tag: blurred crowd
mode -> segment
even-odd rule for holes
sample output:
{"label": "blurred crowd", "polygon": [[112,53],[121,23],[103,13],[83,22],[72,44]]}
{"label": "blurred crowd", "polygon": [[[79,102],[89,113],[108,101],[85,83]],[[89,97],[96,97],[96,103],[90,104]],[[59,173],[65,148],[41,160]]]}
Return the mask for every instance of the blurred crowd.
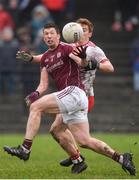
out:
{"label": "blurred crowd", "polygon": [[[39,65],[32,65],[30,66],[24,63],[17,63],[15,56],[17,51],[20,50],[28,51],[34,54],[38,54],[42,53],[48,49],[42,40],[42,27],[47,23],[51,22],[55,22],[61,29],[65,23],[69,21],[73,21],[75,17],[75,0],[0,0],[0,56],[0,95],[6,95],[10,96],[14,94],[17,82],[22,82],[23,95],[24,97],[32,91],[36,87],[38,82]],[[123,31],[123,30],[129,33],[133,32],[135,28],[137,28],[139,24],[139,0],[117,0],[116,3],[115,10],[113,13],[113,21],[110,29],[116,33]],[[134,83],[134,89],[139,91],[139,36],[137,36],[132,44],[130,56],[133,61]],[[30,82],[32,83],[30,87]],[[20,76],[20,80],[18,79]]]}
{"label": "blurred crowd", "polygon": [[[14,94],[16,86],[15,85],[16,77],[19,77],[20,72],[20,79],[22,83],[23,89],[23,95],[25,96],[32,91],[32,89],[36,87],[38,82],[38,75],[39,69],[38,65],[34,65],[30,66],[24,63],[17,63],[15,58],[17,50],[22,50],[27,51],[38,54],[42,53],[48,49],[42,40],[42,29],[45,24],[51,22],[55,22],[61,28],[66,21],[72,21],[74,16],[75,0],[0,0],[0,55],[1,53],[0,62],[0,95],[6,95],[10,96]],[[30,87],[30,82],[33,84]]]}
{"label": "blurred crowd", "polygon": [[129,32],[133,31],[135,27],[139,24],[139,18],[138,20],[139,14],[139,1],[137,0],[117,0],[116,3],[114,14],[112,28],[113,31],[118,32],[123,31],[121,30],[125,29],[125,31]]}

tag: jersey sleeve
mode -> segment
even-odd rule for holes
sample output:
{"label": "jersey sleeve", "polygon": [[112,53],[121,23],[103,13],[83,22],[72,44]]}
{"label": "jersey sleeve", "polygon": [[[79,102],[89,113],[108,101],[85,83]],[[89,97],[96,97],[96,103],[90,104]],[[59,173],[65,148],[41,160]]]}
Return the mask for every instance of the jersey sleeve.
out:
{"label": "jersey sleeve", "polygon": [[87,56],[87,60],[89,61],[94,59],[98,61],[99,62],[103,61],[104,59],[108,59],[107,58],[103,50],[97,46],[94,47],[90,46],[88,48],[87,46],[86,52]]}

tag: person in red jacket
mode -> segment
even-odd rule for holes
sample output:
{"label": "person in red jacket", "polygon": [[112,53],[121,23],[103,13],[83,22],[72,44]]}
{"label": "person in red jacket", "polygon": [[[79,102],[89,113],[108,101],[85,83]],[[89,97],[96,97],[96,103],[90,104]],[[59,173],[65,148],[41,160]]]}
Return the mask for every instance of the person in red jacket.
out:
{"label": "person in red jacket", "polygon": [[0,4],[0,32],[2,32],[5,27],[8,27],[13,29],[14,27],[14,22],[12,18],[12,17],[9,12],[5,10],[4,6],[1,2]]}
{"label": "person in red jacket", "polygon": [[62,27],[65,20],[72,20],[73,16],[75,9],[74,11],[75,5],[75,1],[73,0],[41,0],[42,4],[48,9],[53,18],[55,22],[55,23],[59,25],[59,27]]}

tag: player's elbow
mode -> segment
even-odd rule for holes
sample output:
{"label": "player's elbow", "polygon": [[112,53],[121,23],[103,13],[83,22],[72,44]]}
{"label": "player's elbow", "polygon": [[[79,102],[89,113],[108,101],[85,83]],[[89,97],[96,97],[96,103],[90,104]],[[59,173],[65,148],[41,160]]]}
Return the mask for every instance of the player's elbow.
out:
{"label": "player's elbow", "polygon": [[114,72],[114,68],[111,64],[110,67],[109,65],[107,71],[110,72]]}
{"label": "player's elbow", "polygon": [[102,64],[104,63],[100,63],[99,69],[103,72],[111,73],[114,72],[114,68],[112,64],[110,63],[105,64],[107,63]]}

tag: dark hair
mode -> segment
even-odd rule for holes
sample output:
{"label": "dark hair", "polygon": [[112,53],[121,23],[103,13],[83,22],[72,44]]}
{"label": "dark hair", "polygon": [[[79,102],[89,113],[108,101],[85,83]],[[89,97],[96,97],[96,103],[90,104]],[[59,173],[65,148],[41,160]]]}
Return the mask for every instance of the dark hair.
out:
{"label": "dark hair", "polygon": [[79,18],[79,20],[78,18],[76,22],[78,22],[76,23],[87,25],[89,29],[89,32],[93,32],[94,27],[92,22],[90,21],[86,18]]}
{"label": "dark hair", "polygon": [[60,34],[60,31],[58,27],[55,23],[47,23],[49,24],[45,24],[43,28],[43,31],[45,29],[54,28],[56,30],[57,34]]}

